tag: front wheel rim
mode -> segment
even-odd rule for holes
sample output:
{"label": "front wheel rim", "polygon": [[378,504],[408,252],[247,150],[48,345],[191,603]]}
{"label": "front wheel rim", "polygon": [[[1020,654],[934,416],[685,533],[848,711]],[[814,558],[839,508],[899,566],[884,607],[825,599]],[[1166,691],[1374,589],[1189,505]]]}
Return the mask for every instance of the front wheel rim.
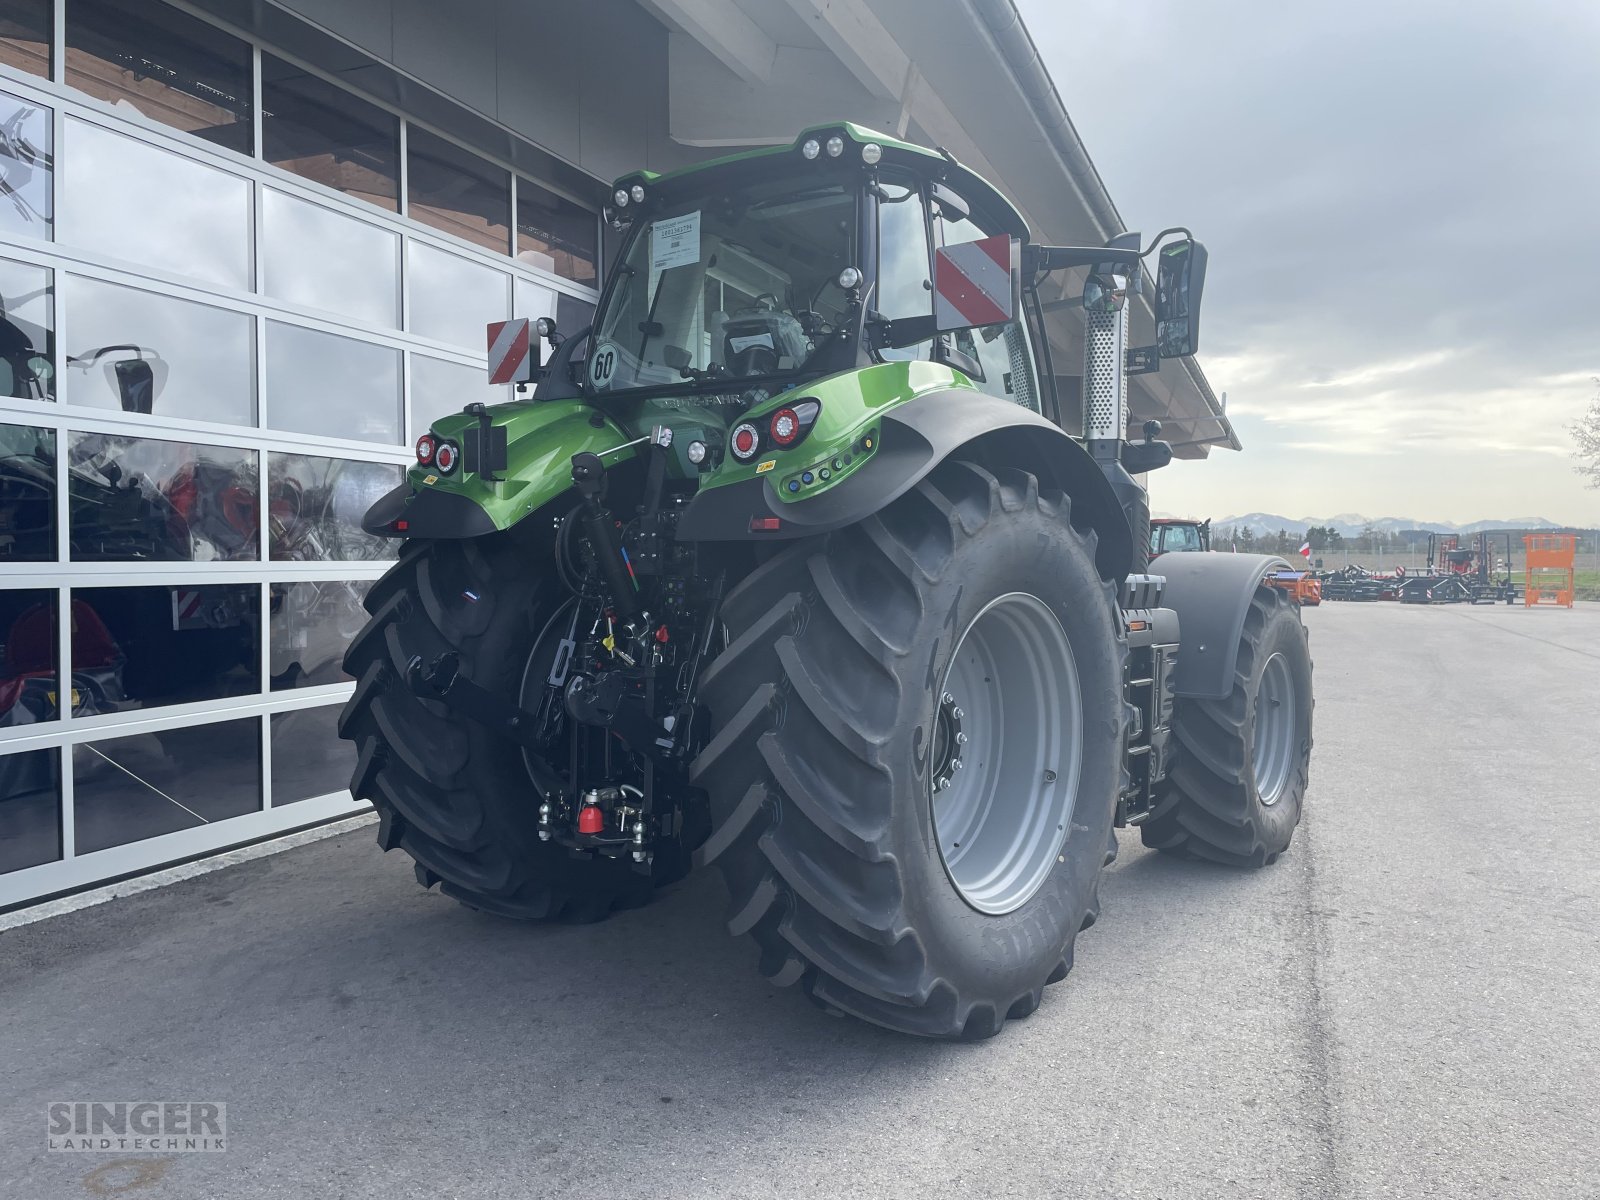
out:
{"label": "front wheel rim", "polygon": [[1287,659],[1279,652],[1268,659],[1263,671],[1255,702],[1253,764],[1258,794],[1263,805],[1270,806],[1278,802],[1287,787],[1295,758],[1297,713],[1293,679]]}
{"label": "front wheel rim", "polygon": [[983,913],[999,916],[1019,909],[1041,888],[1058,861],[1071,824],[1079,784],[1083,745],[1083,704],[1077,668],[1066,634],[1050,606],[1029,593],[1008,593],[990,602],[969,624],[952,655],[936,705],[929,773],[930,806],[936,842],[946,873],[966,904]]}

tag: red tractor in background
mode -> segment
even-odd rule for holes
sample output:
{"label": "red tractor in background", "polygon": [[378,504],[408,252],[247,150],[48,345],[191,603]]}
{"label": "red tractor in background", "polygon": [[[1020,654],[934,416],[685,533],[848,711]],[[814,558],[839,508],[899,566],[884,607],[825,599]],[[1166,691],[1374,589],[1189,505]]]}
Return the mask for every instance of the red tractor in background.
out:
{"label": "red tractor in background", "polygon": [[1211,519],[1203,521],[1175,518],[1153,518],[1150,523],[1149,542],[1149,556],[1152,560],[1160,554],[1170,552],[1209,552],[1211,548]]}

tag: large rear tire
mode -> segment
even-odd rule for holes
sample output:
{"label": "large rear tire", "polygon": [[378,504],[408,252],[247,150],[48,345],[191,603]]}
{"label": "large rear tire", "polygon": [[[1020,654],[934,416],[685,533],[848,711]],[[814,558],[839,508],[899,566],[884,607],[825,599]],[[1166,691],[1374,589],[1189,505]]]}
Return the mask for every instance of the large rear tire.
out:
{"label": "large rear tire", "polygon": [[1180,749],[1157,804],[1140,829],[1144,844],[1164,852],[1236,866],[1257,867],[1272,863],[1288,848],[1301,815],[1309,774],[1313,712],[1312,667],[1307,634],[1296,604],[1283,590],[1262,586],[1254,594],[1242,634],[1234,682],[1229,696],[1218,701],[1183,697],[1177,702],[1173,726]]}
{"label": "large rear tire", "polygon": [[[357,744],[358,759],[351,783],[352,795],[372,801],[379,815],[378,841],[383,850],[401,849],[415,860],[418,883],[440,890],[475,909],[521,919],[599,920],[618,907],[634,907],[648,900],[654,882],[622,860],[578,855],[537,837],[539,795],[522,748],[461,717],[439,702],[419,699],[405,683],[409,661],[455,650],[463,676],[510,702],[528,704],[524,678],[542,678],[534,658],[552,644],[550,633],[568,598],[550,579],[547,554],[514,532],[466,541],[419,541],[406,544],[399,562],[371,589],[364,604],[372,617],[345,654],[345,669],[359,681],[341,716],[340,733]],[[682,874],[689,858],[681,846],[658,847],[655,882]]]}
{"label": "large rear tire", "polygon": [[951,461],[882,513],[858,525],[787,548],[740,583],[723,604],[729,647],[706,671],[701,694],[713,717],[711,738],[692,771],[711,796],[713,831],[700,854],[720,868],[732,894],[731,932],[754,937],[763,973],[779,985],[797,984],[824,1006],[900,1031],[934,1037],[985,1037],[1038,1007],[1044,986],[1067,975],[1077,933],[1098,915],[1097,887],[1122,774],[1124,642],[1110,586],[1095,571],[1093,534],[1072,526],[1067,496],[1041,492],[1032,475]]}

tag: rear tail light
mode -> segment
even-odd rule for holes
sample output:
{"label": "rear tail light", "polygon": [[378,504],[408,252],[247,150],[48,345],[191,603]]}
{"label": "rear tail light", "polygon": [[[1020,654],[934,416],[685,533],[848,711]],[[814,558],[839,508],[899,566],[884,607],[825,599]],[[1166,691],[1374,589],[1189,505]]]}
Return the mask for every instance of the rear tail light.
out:
{"label": "rear tail light", "polygon": [[798,439],[801,433],[799,418],[794,409],[786,407],[774,412],[770,424],[770,431],[773,442],[777,445],[785,448],[794,444]]}
{"label": "rear tail light", "polygon": [[435,439],[430,435],[426,434],[418,438],[415,446],[416,458],[419,465],[426,466],[431,465],[434,461],[436,446]]}
{"label": "rear tail light", "polygon": [[434,454],[434,461],[439,471],[445,474],[452,473],[457,464],[458,456],[458,450],[453,443],[446,441],[437,444]]}
{"label": "rear tail light", "polygon": [[780,448],[786,449],[798,444],[806,437],[820,414],[820,402],[814,399],[803,399],[791,405],[781,408],[774,412],[769,422],[769,433],[774,444]]}
{"label": "rear tail light", "polygon": [[787,450],[799,444],[808,434],[820,415],[821,406],[818,400],[807,398],[777,409],[768,417],[755,419],[762,424],[749,420],[742,421],[734,427],[729,437],[729,449],[736,461],[744,464],[754,459],[764,450]]}
{"label": "rear tail light", "polygon": [[730,437],[730,449],[735,459],[741,462],[747,462],[755,457],[760,449],[761,440],[759,431],[755,425],[748,422],[744,422],[735,427]]}

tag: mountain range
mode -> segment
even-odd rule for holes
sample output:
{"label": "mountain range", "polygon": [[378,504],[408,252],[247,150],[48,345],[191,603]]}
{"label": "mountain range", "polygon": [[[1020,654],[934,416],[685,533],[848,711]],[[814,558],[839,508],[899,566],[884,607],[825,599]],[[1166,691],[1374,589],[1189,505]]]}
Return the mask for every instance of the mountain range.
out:
{"label": "mountain range", "polygon": [[1487,530],[1563,529],[1568,527],[1541,517],[1519,517],[1462,524],[1391,517],[1370,518],[1356,513],[1344,513],[1322,518],[1291,518],[1273,513],[1252,512],[1214,520],[1214,528],[1250,529],[1257,534],[1276,534],[1280,529],[1299,534],[1313,526],[1330,527],[1347,538],[1360,536],[1368,526],[1382,534],[1394,534],[1406,531],[1471,534]]}

